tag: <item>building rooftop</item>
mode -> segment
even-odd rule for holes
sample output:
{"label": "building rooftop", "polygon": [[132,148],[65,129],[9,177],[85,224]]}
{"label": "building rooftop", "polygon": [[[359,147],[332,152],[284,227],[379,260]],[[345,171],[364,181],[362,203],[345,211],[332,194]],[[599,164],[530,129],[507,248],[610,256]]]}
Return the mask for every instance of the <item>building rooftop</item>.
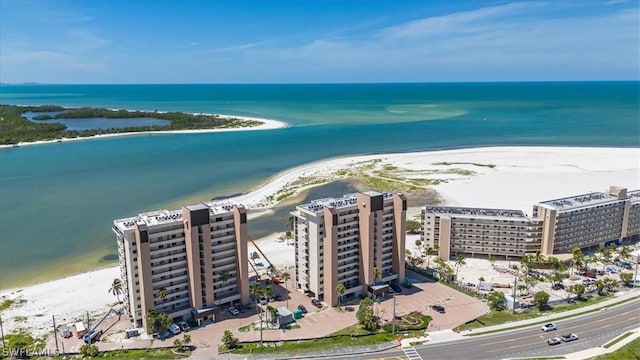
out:
{"label": "building rooftop", "polygon": [[182,210],[175,210],[171,211],[167,210],[158,210],[152,212],[142,213],[137,216],[123,219],[114,220],[114,224],[122,229],[126,229],[133,228],[137,222],[146,224],[148,226],[152,226],[173,223],[182,221]]}
{"label": "building rooftop", "polygon": [[[333,198],[331,197],[313,200],[309,203],[298,205],[297,208],[315,213],[321,213],[324,207],[332,207],[338,209],[357,205],[357,193],[351,193],[338,198]],[[375,196],[382,195],[384,199],[392,198],[393,194],[389,192],[383,192],[369,191],[362,193],[371,196]]]}
{"label": "building rooftop", "polygon": [[[537,204],[554,209],[561,210],[569,210],[583,207],[609,203],[611,202],[624,201],[625,199],[619,199],[606,193],[600,192],[594,192],[590,193],[552,200],[544,201]],[[631,198],[631,202],[640,201],[640,190],[636,190],[628,193],[626,197]]]}
{"label": "building rooftop", "polygon": [[456,215],[469,215],[496,218],[511,218],[509,219],[517,218],[528,219],[526,215],[523,211],[519,210],[496,209],[480,208],[457,207],[443,206],[425,206],[424,209],[425,213],[447,214]]}
{"label": "building rooftop", "polygon": [[[181,222],[183,217],[181,208],[178,210],[159,210],[151,212],[142,213],[136,216],[132,217],[114,220],[114,224],[121,229],[125,230],[133,228],[136,223],[146,224],[148,226],[154,226],[173,223],[176,222]],[[232,211],[235,204],[228,202],[209,202],[184,206],[191,211],[209,209],[210,215],[215,215],[228,213]]]}

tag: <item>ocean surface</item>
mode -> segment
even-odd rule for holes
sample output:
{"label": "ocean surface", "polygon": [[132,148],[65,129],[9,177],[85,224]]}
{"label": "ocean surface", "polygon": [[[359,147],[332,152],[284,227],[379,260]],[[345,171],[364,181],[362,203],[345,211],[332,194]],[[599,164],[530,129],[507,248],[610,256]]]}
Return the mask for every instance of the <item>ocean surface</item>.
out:
{"label": "ocean surface", "polygon": [[[501,145],[541,145],[640,147],[640,82],[558,82],[546,83],[366,84],[214,85],[0,85],[0,104],[20,104],[104,107],[144,110],[203,112],[270,118],[288,122],[290,126],[284,129],[200,134],[159,134],[97,139],[0,149],[0,289],[17,286],[117,263],[116,244],[111,228],[114,219],[132,216],[140,212],[169,208],[250,190],[278,172],[312,161],[343,155]],[[251,228],[254,238],[287,226],[279,214],[277,227]]]}

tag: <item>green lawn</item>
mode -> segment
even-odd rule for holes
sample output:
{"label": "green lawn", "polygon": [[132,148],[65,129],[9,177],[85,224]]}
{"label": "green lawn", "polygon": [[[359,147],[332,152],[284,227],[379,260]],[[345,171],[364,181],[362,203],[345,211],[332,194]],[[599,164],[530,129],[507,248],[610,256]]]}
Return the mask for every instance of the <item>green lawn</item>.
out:
{"label": "green lawn", "polygon": [[238,354],[250,354],[287,353],[295,353],[319,351],[346,347],[378,344],[384,342],[392,341],[396,339],[396,335],[388,333],[379,333],[375,334],[356,337],[352,337],[348,335],[344,335],[322,338],[307,340],[282,342],[261,347],[257,344],[251,344],[243,343],[242,348],[234,350],[233,353]]}
{"label": "green lawn", "polygon": [[604,345],[604,348],[609,348],[617,343],[621,341],[627,337],[632,335],[634,333],[630,332],[628,332],[620,336],[615,339]]}
{"label": "green lawn", "polygon": [[640,360],[640,338],[638,338],[621,348],[610,354],[599,356],[592,360]]}
{"label": "green lawn", "polygon": [[537,308],[534,308],[513,314],[509,310],[499,311],[493,311],[481,316],[473,321],[462,325],[460,325],[461,330],[469,330],[478,329],[490,326],[534,318],[554,313],[559,313],[584,307],[590,305],[596,304],[605,300],[612,298],[612,295],[598,296],[597,295],[590,299],[583,301],[579,301],[573,304],[564,304],[558,305],[549,310],[541,311]]}

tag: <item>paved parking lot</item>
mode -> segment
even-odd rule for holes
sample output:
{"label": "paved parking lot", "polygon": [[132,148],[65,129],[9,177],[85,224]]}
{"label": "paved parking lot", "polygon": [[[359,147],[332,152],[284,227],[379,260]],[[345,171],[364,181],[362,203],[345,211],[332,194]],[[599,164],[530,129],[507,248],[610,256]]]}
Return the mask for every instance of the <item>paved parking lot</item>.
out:
{"label": "paved parking lot", "polygon": [[[487,311],[488,307],[480,301],[440,284],[431,281],[416,274],[408,273],[407,277],[415,283],[413,288],[405,289],[400,293],[395,294],[396,313],[399,317],[414,311],[419,311],[432,316],[433,320],[428,329],[432,331],[451,328],[473,319]],[[287,294],[289,301],[288,308],[293,311],[300,304],[304,305],[309,312],[297,321],[299,328],[287,330],[277,329],[263,329],[263,339],[269,341],[322,337],[357,323],[356,314],[358,301],[344,305],[341,310],[326,307],[319,309],[311,305],[311,299],[301,292],[293,290],[293,280],[289,280],[288,289],[282,284],[272,285],[275,291],[283,295],[283,299],[270,304],[275,307],[286,306]],[[229,330],[242,341],[260,341],[260,331],[251,331],[239,332],[241,328],[259,320],[254,306],[249,306],[245,312],[235,316],[231,315],[226,307],[216,314],[216,323],[209,323],[190,331],[191,343],[196,346],[195,357],[210,357],[217,354],[217,349],[225,330]],[[182,339],[182,334],[164,340],[150,339],[145,335],[131,339],[124,339],[124,329],[131,328],[131,324],[126,316],[122,316],[119,322],[116,317],[108,319],[100,328],[106,330],[102,340],[95,344],[102,350],[111,350],[125,348],[147,348],[172,346],[174,339]],[[391,321],[394,301],[392,297],[387,297],[375,305],[376,312],[383,322]],[[77,352],[83,341],[73,337],[64,341],[65,350]],[[444,305],[446,314],[437,313],[429,308],[435,304]],[[53,346],[53,337],[47,342]],[[62,347],[61,338],[58,347]]]}

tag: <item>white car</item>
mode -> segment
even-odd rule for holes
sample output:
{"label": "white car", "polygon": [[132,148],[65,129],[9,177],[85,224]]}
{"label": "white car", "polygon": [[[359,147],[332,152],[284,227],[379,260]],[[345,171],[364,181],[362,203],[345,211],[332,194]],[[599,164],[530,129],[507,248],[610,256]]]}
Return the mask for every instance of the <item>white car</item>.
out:
{"label": "white car", "polygon": [[542,331],[546,332],[551,331],[557,330],[557,328],[555,324],[553,323],[550,323],[546,324],[541,327]]}
{"label": "white car", "polygon": [[561,339],[557,337],[555,337],[547,340],[547,343],[550,345],[556,345],[561,343]]}
{"label": "white car", "polygon": [[578,340],[578,336],[576,334],[572,333],[571,334],[563,335],[561,336],[561,340],[565,342],[569,342],[571,341]]}
{"label": "white car", "polygon": [[229,307],[229,312],[234,316],[240,315],[238,314],[240,313],[239,310],[235,307],[231,307],[230,309]]}
{"label": "white car", "polygon": [[169,329],[170,331],[173,335],[177,335],[181,333],[181,329],[180,328],[177,324],[173,323],[170,327]]}

